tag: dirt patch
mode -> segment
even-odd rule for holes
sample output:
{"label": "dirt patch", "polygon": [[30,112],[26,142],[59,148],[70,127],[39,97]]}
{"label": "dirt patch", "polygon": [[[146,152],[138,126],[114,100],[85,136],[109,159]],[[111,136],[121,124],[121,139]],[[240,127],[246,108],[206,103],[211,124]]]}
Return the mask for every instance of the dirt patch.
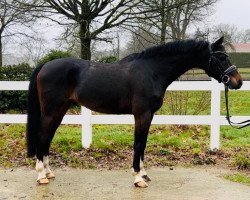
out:
{"label": "dirt patch", "polygon": [[35,181],[36,179],[36,171],[25,168],[20,168],[12,170],[0,170],[0,199],[51,199],[92,199],[96,200],[101,199],[115,200],[120,199],[155,199],[159,200],[164,199],[183,200],[181,199],[204,200],[208,199],[225,200],[231,199],[244,200],[250,200],[250,187],[236,183],[231,182],[221,178],[222,174],[231,172],[220,169],[208,167],[195,168],[184,168],[178,167],[171,170],[168,168],[154,168],[147,170],[152,180],[149,184],[149,188],[143,189],[133,187],[133,178],[130,170],[86,170],[67,168],[55,170],[56,178],[47,185],[43,186],[38,186]]}

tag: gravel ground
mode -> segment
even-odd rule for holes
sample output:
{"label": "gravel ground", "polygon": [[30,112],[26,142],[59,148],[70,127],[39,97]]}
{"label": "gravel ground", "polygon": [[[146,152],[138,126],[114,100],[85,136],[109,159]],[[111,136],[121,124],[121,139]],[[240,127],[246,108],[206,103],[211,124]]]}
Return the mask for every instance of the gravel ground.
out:
{"label": "gravel ground", "polygon": [[21,168],[4,170],[0,169],[0,200],[9,199],[30,199],[34,200],[45,199],[57,199],[64,200],[68,199],[73,200],[77,199],[92,200],[104,199],[111,200],[123,200],[127,199],[138,200],[142,199],[155,200],[225,200],[250,200],[250,187],[245,185],[231,182],[222,178],[221,175],[230,172],[223,169],[219,169],[214,167],[210,168],[187,168],[177,167],[172,170],[168,168],[152,168],[147,171],[152,180],[149,184],[149,187],[145,189],[135,188],[133,185],[133,178],[130,170],[87,170],[66,168],[62,169],[55,169],[56,179],[51,181],[49,185],[36,185],[36,174],[35,170],[25,168]]}

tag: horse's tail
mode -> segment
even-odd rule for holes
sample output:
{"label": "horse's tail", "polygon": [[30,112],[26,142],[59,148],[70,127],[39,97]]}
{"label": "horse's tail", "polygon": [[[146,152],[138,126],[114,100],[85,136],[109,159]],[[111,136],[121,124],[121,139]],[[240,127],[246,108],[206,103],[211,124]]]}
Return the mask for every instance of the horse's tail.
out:
{"label": "horse's tail", "polygon": [[26,137],[27,143],[27,155],[28,157],[32,157],[36,155],[37,151],[37,141],[38,133],[40,129],[40,119],[41,113],[39,100],[37,88],[37,83],[36,79],[39,72],[43,66],[43,64],[36,67],[31,76],[28,93],[28,97],[27,114],[28,114],[27,121]]}

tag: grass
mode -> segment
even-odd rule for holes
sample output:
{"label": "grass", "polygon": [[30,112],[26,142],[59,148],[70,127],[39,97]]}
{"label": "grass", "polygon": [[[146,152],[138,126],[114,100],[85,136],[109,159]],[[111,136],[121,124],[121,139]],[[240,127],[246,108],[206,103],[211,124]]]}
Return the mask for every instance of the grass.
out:
{"label": "grass", "polygon": [[245,175],[240,173],[235,173],[237,174],[226,174],[222,177],[224,178],[231,181],[239,183],[245,184],[249,186],[250,186],[250,177],[249,177]]}

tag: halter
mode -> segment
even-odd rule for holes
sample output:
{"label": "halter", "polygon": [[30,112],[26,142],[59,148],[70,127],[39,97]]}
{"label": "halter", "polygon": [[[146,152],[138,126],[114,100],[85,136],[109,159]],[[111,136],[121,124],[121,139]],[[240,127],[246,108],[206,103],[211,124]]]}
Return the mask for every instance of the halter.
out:
{"label": "halter", "polygon": [[209,63],[209,70],[212,62],[216,62],[220,71],[221,71],[221,74],[219,79],[219,83],[223,82],[222,83],[226,84],[227,86],[230,81],[230,79],[229,74],[233,72],[237,71],[237,67],[235,65],[231,65],[230,67],[225,70],[223,68],[220,62],[216,56],[216,55],[221,54],[227,56],[225,57],[229,57],[230,56],[226,53],[222,51],[212,51],[211,46],[210,44],[209,47],[210,54]]}
{"label": "halter", "polygon": [[[212,51],[211,46],[210,44],[209,47],[210,54],[209,63],[209,70],[212,62],[216,62],[218,63],[218,67],[221,72],[219,83],[224,83],[225,87],[225,95],[226,109],[227,115],[226,113],[226,118],[228,122],[231,127],[239,129],[244,128],[250,125],[250,120],[247,120],[239,123],[235,123],[230,120],[231,117],[229,113],[228,98],[228,91],[229,93],[228,85],[230,81],[230,79],[229,74],[233,72],[237,71],[237,67],[234,65],[231,66],[225,70],[223,70],[223,68],[217,57],[214,55],[222,54],[226,56],[226,57],[230,56],[226,53],[221,51]],[[238,125],[240,127],[235,127],[234,125]]]}

